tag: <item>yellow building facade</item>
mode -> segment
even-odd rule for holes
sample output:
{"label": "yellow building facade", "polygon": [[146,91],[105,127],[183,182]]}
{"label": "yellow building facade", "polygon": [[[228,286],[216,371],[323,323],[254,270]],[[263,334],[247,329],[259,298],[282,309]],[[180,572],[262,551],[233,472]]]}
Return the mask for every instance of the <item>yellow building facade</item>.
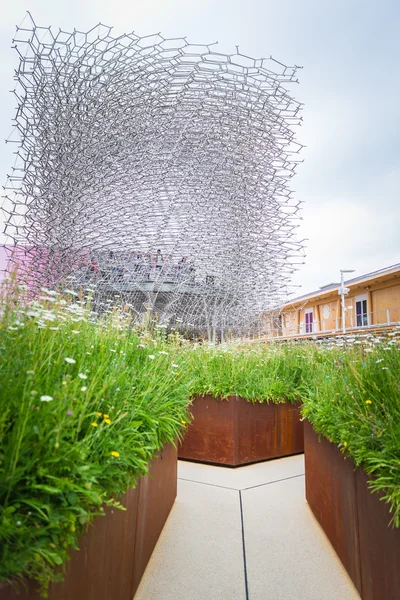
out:
{"label": "yellow building facade", "polygon": [[344,319],[346,331],[355,331],[367,329],[392,326],[400,322],[400,263],[377,271],[345,281],[345,287],[349,290],[345,298],[345,312],[343,316],[339,283],[335,283],[325,286],[314,292],[293,299],[286,303],[279,314],[267,315],[267,327],[270,337],[292,337],[321,335],[327,333],[341,333]]}

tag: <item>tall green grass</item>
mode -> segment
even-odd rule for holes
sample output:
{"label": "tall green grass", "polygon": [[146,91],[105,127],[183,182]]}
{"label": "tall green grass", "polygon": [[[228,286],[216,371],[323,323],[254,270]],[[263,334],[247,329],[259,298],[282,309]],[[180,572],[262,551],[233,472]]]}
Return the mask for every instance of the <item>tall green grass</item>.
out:
{"label": "tall green grass", "polygon": [[189,388],[192,395],[210,394],[222,400],[231,395],[241,396],[254,402],[302,402],[302,416],[308,419],[316,431],[334,443],[370,475],[371,490],[382,492],[384,500],[389,504],[395,527],[400,525],[400,331],[396,330],[389,335],[378,337],[369,334],[355,338],[339,339],[319,344],[312,342],[284,344],[256,344],[220,346],[185,346],[181,352],[185,370],[190,372]]}
{"label": "tall green grass", "polygon": [[204,345],[187,345],[181,350],[182,360],[185,371],[190,373],[190,391],[192,396],[209,394],[222,399],[234,395],[242,397],[254,402],[294,402],[299,401],[299,388],[301,381],[303,354],[294,352],[290,346],[254,345],[243,345],[233,344],[220,346]]}
{"label": "tall green grass", "polygon": [[384,498],[389,504],[395,526],[400,527],[400,350],[397,331],[393,336],[389,336],[385,339],[371,341],[363,346],[322,348],[308,352],[308,367],[304,370],[301,394],[303,401],[303,416],[309,420],[316,431],[337,445],[344,453],[348,455],[371,476],[370,485],[372,490],[382,492]]}
{"label": "tall green grass", "polygon": [[173,442],[180,436],[185,422],[188,399],[187,383],[174,367],[170,352],[173,345],[143,335],[131,328],[129,321],[121,312],[110,309],[102,318],[95,318],[83,301],[70,296],[67,300],[44,291],[41,299],[24,306],[4,304],[0,327],[0,581],[24,575],[37,580],[45,591],[49,582],[61,578],[60,566],[67,560],[69,548],[76,547],[82,529],[97,515],[103,513],[103,503],[114,503],[146,470],[155,453],[167,442]]}
{"label": "tall green grass", "polygon": [[129,316],[120,310],[108,308],[101,317],[94,314],[85,300],[70,293],[63,297],[46,290],[36,302],[22,303],[11,295],[3,299],[0,320],[0,581],[25,576],[38,580],[44,593],[50,581],[59,581],[71,547],[76,547],[81,532],[94,517],[103,513],[104,504],[118,505],[118,499],[145,472],[150,461],[163,445],[180,437],[188,420],[187,407],[191,395],[211,394],[222,400],[234,394],[255,402],[302,402],[303,417],[308,419],[319,434],[324,435],[370,474],[372,489],[382,491],[392,511],[394,524],[400,527],[400,362],[399,331],[382,339],[370,337],[344,342],[288,344],[208,345],[192,344],[156,328],[151,334],[134,327]]}

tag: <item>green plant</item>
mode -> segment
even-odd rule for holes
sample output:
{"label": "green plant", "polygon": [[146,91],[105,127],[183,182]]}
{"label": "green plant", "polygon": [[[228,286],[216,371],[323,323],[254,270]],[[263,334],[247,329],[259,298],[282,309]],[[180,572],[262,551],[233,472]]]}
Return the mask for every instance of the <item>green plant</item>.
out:
{"label": "green plant", "polygon": [[255,402],[295,402],[299,400],[299,386],[301,382],[302,365],[303,357],[301,353],[293,352],[292,347],[285,345],[242,345],[233,344],[217,346],[208,345],[198,346],[184,346],[181,352],[184,369],[191,373],[190,388],[191,395],[199,395],[210,394],[218,398],[226,398],[234,394]]}
{"label": "green plant", "polygon": [[37,579],[45,596],[49,582],[60,580],[71,549],[77,546],[80,533],[94,517],[103,513],[105,504],[119,505],[118,499],[143,474],[155,453],[167,442],[175,442],[188,421],[187,407],[190,395],[209,394],[222,399],[234,394],[255,402],[303,402],[303,416],[311,422],[317,432],[336,444],[370,474],[372,490],[381,490],[392,511],[394,525],[400,526],[400,364],[399,331],[381,339],[368,336],[351,342],[284,344],[201,345],[184,342],[175,331],[166,336],[164,327],[156,326],[151,330],[133,326],[130,315],[110,307],[100,317],[90,310],[90,302],[69,292],[63,296],[46,289],[37,301],[21,302],[19,290],[13,288],[3,300],[0,318],[0,581],[23,576]]}
{"label": "green plant", "polygon": [[118,498],[143,474],[155,453],[167,442],[174,442],[180,435],[185,422],[188,397],[187,380],[176,373],[170,353],[174,348],[160,337],[152,339],[131,327],[129,315],[110,309],[102,317],[94,316],[85,300],[70,295],[66,298],[44,289],[41,298],[28,304],[16,304],[15,296],[4,303],[0,329],[0,582],[23,575],[38,580],[44,594],[49,582],[61,579],[70,548],[76,547],[80,533],[95,516],[103,513],[104,504],[118,504]]}
{"label": "green plant", "polygon": [[400,330],[396,329],[388,335],[379,337],[369,334],[356,338],[329,340],[325,343],[306,342],[277,344],[254,343],[243,345],[234,344],[223,346],[187,346],[180,350],[185,367],[191,373],[190,388],[191,395],[209,394],[222,399],[233,394],[255,402],[267,402],[302,401],[302,415],[309,420],[317,432],[337,444],[342,451],[352,457],[356,465],[360,465],[371,475],[370,486],[373,491],[381,491],[393,514],[393,524],[400,527]]}
{"label": "green plant", "polygon": [[393,524],[400,527],[400,351],[397,331],[392,336],[382,339],[370,338],[361,346],[322,348],[309,353],[308,370],[304,372],[302,391],[303,407],[303,414],[312,424],[316,432],[323,435],[340,447],[343,452],[351,456],[357,466],[361,465],[364,470],[371,475],[370,486],[373,491],[382,491],[384,500],[388,502],[393,515]]}

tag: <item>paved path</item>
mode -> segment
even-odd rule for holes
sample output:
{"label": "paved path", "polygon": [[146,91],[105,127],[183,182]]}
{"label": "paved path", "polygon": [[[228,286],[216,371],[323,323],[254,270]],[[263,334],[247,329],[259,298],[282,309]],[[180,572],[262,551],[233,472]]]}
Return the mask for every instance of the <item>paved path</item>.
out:
{"label": "paved path", "polygon": [[180,461],[178,469],[178,496],[140,585],[134,600],[359,600],[358,594],[305,501],[304,484],[304,455],[298,455],[245,467],[230,469]]}

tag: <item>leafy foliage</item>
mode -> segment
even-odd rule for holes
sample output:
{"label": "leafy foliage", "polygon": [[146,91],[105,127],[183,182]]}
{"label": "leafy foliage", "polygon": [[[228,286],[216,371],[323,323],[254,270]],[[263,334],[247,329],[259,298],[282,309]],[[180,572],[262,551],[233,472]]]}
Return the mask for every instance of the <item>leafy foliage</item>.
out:
{"label": "leafy foliage", "polygon": [[309,420],[317,432],[336,444],[370,474],[372,490],[381,490],[392,511],[394,525],[400,526],[400,370],[399,330],[385,338],[370,337],[327,343],[222,345],[218,346],[192,344],[160,328],[150,333],[133,326],[129,314],[110,308],[100,317],[91,312],[86,300],[70,294],[65,298],[45,289],[41,298],[33,302],[21,303],[11,295],[3,301],[0,327],[0,581],[25,576],[38,580],[45,595],[49,582],[60,580],[71,548],[76,547],[83,529],[110,504],[119,506],[118,499],[146,470],[155,453],[167,442],[175,442],[189,419],[187,408],[191,394],[210,394],[222,399],[234,394],[254,402],[303,402],[303,416]]}
{"label": "leafy foliage", "polygon": [[307,355],[307,367],[304,371],[301,394],[303,401],[303,414],[312,424],[315,430],[339,446],[343,452],[351,456],[357,466],[361,466],[371,477],[371,490],[383,492],[384,498],[389,504],[395,526],[400,527],[400,351],[398,341],[398,331],[384,339],[370,338],[361,346],[352,346],[314,349],[309,347],[303,350]]}
{"label": "leafy foliage", "polygon": [[159,337],[150,338],[133,329],[123,313],[109,309],[102,318],[94,318],[83,301],[72,297],[71,302],[45,291],[40,300],[24,306],[5,305],[0,327],[0,581],[23,575],[36,579],[45,592],[49,582],[62,578],[61,566],[67,561],[69,549],[75,547],[82,530],[97,515],[102,514],[104,504],[118,504],[117,500],[146,470],[149,462],[164,443],[176,441],[187,418],[188,389],[185,380],[171,367],[170,344]]}
{"label": "leafy foliage", "polygon": [[373,491],[381,491],[392,512],[394,525],[400,527],[400,330],[398,329],[388,335],[379,337],[370,334],[318,344],[311,342],[275,344],[256,344],[220,346],[185,346],[182,352],[182,359],[191,375],[189,386],[192,395],[210,394],[222,399],[233,394],[257,402],[293,402],[302,400],[302,416],[310,421],[317,432],[336,444],[371,476],[370,486]]}
{"label": "leafy foliage", "polygon": [[268,346],[259,344],[248,346],[233,345],[221,346],[186,346],[182,353],[182,358],[186,371],[190,372],[190,380],[189,384],[191,395],[202,395],[209,394],[219,398],[226,398],[232,395],[236,395],[255,402],[295,402],[299,400],[299,389],[302,379],[302,354],[295,351],[289,346]]}

